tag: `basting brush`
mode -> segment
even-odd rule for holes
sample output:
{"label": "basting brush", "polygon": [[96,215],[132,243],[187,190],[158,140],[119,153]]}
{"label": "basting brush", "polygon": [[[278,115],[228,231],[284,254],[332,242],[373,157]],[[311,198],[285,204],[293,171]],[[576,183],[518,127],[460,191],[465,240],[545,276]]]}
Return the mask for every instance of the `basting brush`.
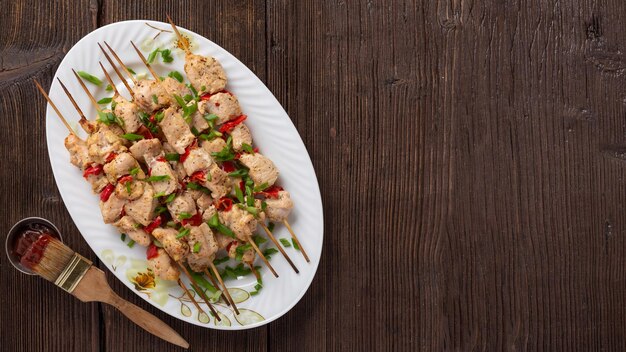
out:
{"label": "basting brush", "polygon": [[92,266],[92,262],[72,250],[57,239],[45,233],[40,237],[29,247],[20,260],[21,264],[35,273],[65,290],[84,302],[98,301],[112,305],[133,322],[154,335],[166,341],[185,348],[189,347],[188,343],[174,330],[158,318],[118,296],[109,286],[103,271]]}

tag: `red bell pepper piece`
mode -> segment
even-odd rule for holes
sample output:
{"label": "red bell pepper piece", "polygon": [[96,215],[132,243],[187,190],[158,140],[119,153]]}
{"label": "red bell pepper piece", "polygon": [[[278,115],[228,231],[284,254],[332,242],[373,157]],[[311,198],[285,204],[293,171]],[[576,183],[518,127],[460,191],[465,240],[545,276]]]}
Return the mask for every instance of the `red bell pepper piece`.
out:
{"label": "red bell pepper piece", "polygon": [[196,181],[201,183],[205,182],[206,178],[206,171],[204,171],[200,170],[202,171],[197,171],[192,174],[189,178],[189,180],[193,182]]}
{"label": "red bell pepper piece", "polygon": [[110,162],[117,157],[117,153],[113,152],[111,153],[106,157],[105,162],[108,163]]}
{"label": "red bell pepper piece", "polygon": [[183,219],[181,222],[182,225],[186,225],[189,224],[193,226],[199,226],[201,225],[203,220],[200,212],[196,212],[192,217],[187,219]]}
{"label": "red bell pepper piece", "polygon": [[233,203],[232,199],[231,199],[227,197],[221,197],[216,203],[216,208],[221,211],[229,211],[232,209]]}
{"label": "red bell pepper piece", "polygon": [[240,115],[239,117],[235,118],[235,119],[225,123],[218,130],[222,133],[227,133],[229,132],[235,127],[244,121],[248,117],[245,115]]}
{"label": "red bell pepper piece", "polygon": [[162,222],[162,218],[160,214],[159,216],[156,217],[148,226],[144,227],[144,231],[148,233],[149,234],[151,234],[153,230],[160,226]]}
{"label": "red bell pepper piece", "polygon": [[278,193],[284,189],[280,186],[274,185],[260,192],[257,192],[257,194],[260,194],[266,197],[267,198],[278,198]]}
{"label": "red bell pepper piece", "polygon": [[191,151],[197,147],[197,140],[194,140],[194,142],[188,146],[185,150],[185,153],[180,156],[179,160],[181,163],[185,161],[188,157]]}
{"label": "red bell pepper piece", "polygon": [[222,170],[228,173],[232,172],[236,170],[235,165],[230,161],[224,161],[222,164]]}
{"label": "red bell pepper piece", "polygon": [[137,134],[141,135],[146,139],[150,139],[154,138],[153,134],[152,133],[146,126],[142,125],[141,125],[139,129],[137,130]]}
{"label": "red bell pepper piece", "polygon": [[101,201],[105,202],[109,199],[115,188],[115,186],[111,184],[109,184],[101,191],[100,196]]}
{"label": "red bell pepper piece", "polygon": [[95,165],[89,167],[84,170],[83,176],[85,179],[90,175],[97,175],[101,174],[103,170],[103,166],[99,164],[95,164]]}
{"label": "red bell pepper piece", "polygon": [[158,247],[152,243],[147,249],[146,254],[147,260],[155,258],[158,256]]}
{"label": "red bell pepper piece", "polygon": [[128,182],[133,181],[133,176],[129,175],[124,175],[126,176],[120,176],[122,177],[118,178],[118,183],[124,184],[124,183]]}

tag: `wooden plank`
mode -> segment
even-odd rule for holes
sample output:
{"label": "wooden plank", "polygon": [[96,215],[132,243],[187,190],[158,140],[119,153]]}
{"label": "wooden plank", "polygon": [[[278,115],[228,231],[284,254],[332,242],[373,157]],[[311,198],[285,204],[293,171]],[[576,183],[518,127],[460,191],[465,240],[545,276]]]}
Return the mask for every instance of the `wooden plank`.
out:
{"label": "wooden plank", "polygon": [[[103,1],[99,25],[129,19],[150,19],[166,21],[165,14],[169,13],[177,24],[200,34],[219,44],[238,58],[249,67],[263,80],[265,79],[265,5],[263,1],[246,2],[218,1],[204,2],[200,1],[155,3],[151,2],[135,2]],[[132,293],[111,274],[107,273],[112,287],[123,297],[158,316],[180,333],[191,344],[192,348],[199,350],[232,351],[239,350],[262,351],[266,350],[267,340],[267,327],[244,331],[230,332],[211,330],[189,324],[173,318],[148,305]],[[148,346],[152,349],[162,351],[177,350],[177,348],[150,335],[139,330],[131,323],[111,308],[103,307],[104,321],[104,345],[106,350],[119,351]]]}
{"label": "wooden plank", "polygon": [[[2,141],[0,149],[3,158],[0,176],[3,180],[0,199],[4,207],[0,227],[6,232],[19,219],[29,216],[40,216],[49,219],[60,228],[68,245],[91,258],[95,257],[71,221],[55,185],[46,150],[44,117],[46,104],[33,83],[33,78],[37,79],[47,88],[60,61],[71,45],[94,28],[88,1],[61,1],[50,3],[35,1],[6,2],[0,14],[0,114],[0,137]],[[43,279],[22,274],[15,270],[2,254],[0,269],[0,313],[3,319],[0,337],[0,345],[15,351],[54,350],[74,350],[95,351],[99,349],[99,326],[98,305],[82,303]]]}

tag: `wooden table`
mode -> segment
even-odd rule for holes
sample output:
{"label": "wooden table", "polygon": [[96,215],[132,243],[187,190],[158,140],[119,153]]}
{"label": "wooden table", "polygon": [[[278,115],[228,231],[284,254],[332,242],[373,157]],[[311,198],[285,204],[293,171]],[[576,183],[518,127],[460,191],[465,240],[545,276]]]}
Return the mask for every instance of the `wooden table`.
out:
{"label": "wooden table", "polygon": [[[37,215],[52,219],[67,234],[69,246],[96,259],[73,225],[55,186],[45,146],[44,101],[32,85],[35,77],[48,87],[56,68],[73,43],[99,26],[126,19],[164,19],[167,12],[181,25],[208,37],[238,57],[265,82],[288,112],[304,140],[317,171],[325,210],[325,245],[317,276],[301,302],[282,318],[262,328],[238,332],[213,331],[186,324],[154,309],[109,275],[110,282],[122,296],[162,318],[189,340],[194,350],[219,351],[387,350],[391,351],[626,350],[626,194],[623,190],[626,173],[626,36],[626,2],[492,1],[206,1],[16,1],[2,1],[0,16],[0,109],[2,234],[21,217]],[[140,330],[108,306],[81,303],[46,282],[18,274],[2,254],[0,276],[0,347],[16,351],[164,351],[176,349]]]}

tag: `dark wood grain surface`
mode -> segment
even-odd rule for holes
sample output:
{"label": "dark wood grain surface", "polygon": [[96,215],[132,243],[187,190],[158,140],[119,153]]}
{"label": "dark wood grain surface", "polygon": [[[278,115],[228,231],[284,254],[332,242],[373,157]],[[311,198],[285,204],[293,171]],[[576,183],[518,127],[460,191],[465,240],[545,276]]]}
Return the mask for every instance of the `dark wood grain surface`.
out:
{"label": "dark wood grain surface", "polygon": [[[315,280],[304,298],[284,317],[262,328],[238,332],[212,331],[177,321],[146,304],[109,274],[109,281],[121,296],[159,316],[182,334],[197,351],[416,351],[527,351],[626,351],[626,160],[626,2],[620,1],[338,1],[70,1],[0,0],[0,153],[2,157],[0,201],[5,206],[0,228],[3,237],[15,220],[37,214],[58,223],[73,248],[96,259],[73,225],[55,186],[45,144],[44,101],[36,92],[32,79],[48,84],[65,53],[84,35],[107,23],[129,19],[164,20],[167,12],[182,26],[206,36],[236,56],[262,79],[289,113],[311,155],[321,188],[326,223],[323,255]],[[108,306],[81,303],[46,282],[19,274],[0,254],[0,349],[15,351],[166,351],[177,349],[145,333]]]}

